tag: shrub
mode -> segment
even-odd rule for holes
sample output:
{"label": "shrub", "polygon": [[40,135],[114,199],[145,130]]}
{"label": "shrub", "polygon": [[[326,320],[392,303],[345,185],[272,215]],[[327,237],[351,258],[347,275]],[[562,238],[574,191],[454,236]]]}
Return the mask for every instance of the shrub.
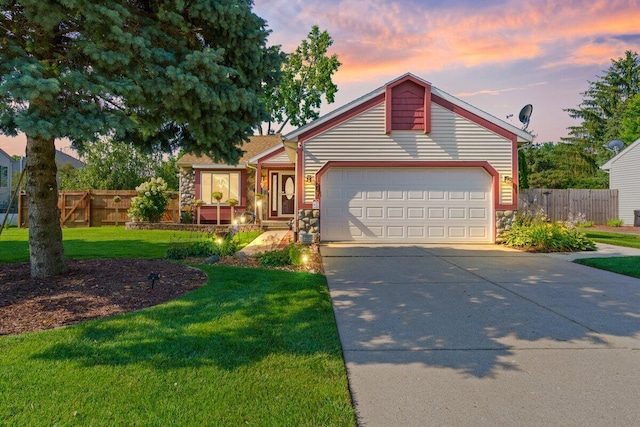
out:
{"label": "shrub", "polygon": [[621,227],[623,224],[623,220],[619,219],[609,219],[607,222],[607,226],[614,227]]}
{"label": "shrub", "polygon": [[260,264],[266,267],[278,267],[283,266],[290,265],[290,261],[289,256],[288,249],[278,249],[257,254],[257,257]]}
{"label": "shrub", "polygon": [[166,182],[161,178],[153,178],[148,181],[135,188],[139,195],[131,199],[131,206],[129,210],[129,215],[136,220],[141,220],[151,222],[159,222],[164,214],[168,203],[168,199],[165,193],[167,186]]}
{"label": "shrub", "polygon": [[573,225],[560,222],[551,223],[546,221],[542,215],[535,215],[519,220],[517,216],[512,228],[504,234],[504,243],[509,246],[521,248],[534,251],[543,252],[576,251],[595,250],[595,243],[591,240],[587,238],[585,234],[578,231]]}
{"label": "shrub", "polygon": [[200,258],[208,257],[213,255],[217,255],[221,257],[233,255],[237,251],[237,247],[231,236],[227,235],[221,239],[214,237],[208,237],[202,240],[194,241],[186,243],[178,242],[173,244],[168,250],[166,254],[166,258],[171,259]]}
{"label": "shrub", "polygon": [[578,223],[578,226],[587,228],[592,227],[593,227],[595,223],[592,221],[585,221]]}
{"label": "shrub", "polygon": [[257,255],[260,264],[267,267],[274,267],[290,265],[303,265],[303,257],[308,253],[309,249],[306,247],[298,243],[290,243],[284,248],[265,252]]}

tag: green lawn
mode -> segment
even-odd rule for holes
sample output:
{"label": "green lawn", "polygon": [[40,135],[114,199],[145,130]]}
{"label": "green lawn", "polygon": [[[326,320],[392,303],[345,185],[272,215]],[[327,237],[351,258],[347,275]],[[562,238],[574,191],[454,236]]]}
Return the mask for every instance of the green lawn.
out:
{"label": "green lawn", "polygon": [[577,263],[586,265],[600,269],[609,271],[633,277],[640,278],[640,257],[634,256],[628,257],[597,258],[578,259],[574,261]]}
{"label": "green lawn", "polygon": [[[633,277],[640,278],[640,257],[629,256],[631,257],[597,258],[579,259],[575,261],[577,263]],[[597,242],[626,247],[636,248],[640,249],[640,236],[633,234],[617,233],[593,230],[586,228],[580,230],[585,233],[587,237]]]}
{"label": "green lawn", "polygon": [[[150,230],[126,230],[122,227],[115,227],[72,228],[63,228],[63,240],[66,257],[77,259],[106,258],[164,258],[167,250],[172,244],[183,241],[199,240],[204,234],[200,233],[180,231]],[[28,229],[22,228],[10,228],[4,230],[0,236],[0,263],[7,262],[29,262],[28,235]]]}
{"label": "green lawn", "polygon": [[584,232],[587,237],[597,242],[627,247],[638,248],[640,249],[640,236],[633,234],[616,233],[610,232],[591,230],[584,228],[579,231]]}
{"label": "green lawn", "polygon": [[[165,304],[125,315],[82,323],[59,329],[0,338],[0,425],[133,426],[259,425],[264,426],[355,426],[345,369],[325,277],[320,275],[270,270],[197,265],[209,275],[206,286]],[[189,232],[182,236],[175,232],[133,231],[112,228],[64,229],[66,255],[70,257],[162,256],[167,247],[177,238],[191,238]],[[28,260],[27,254],[19,256],[11,252],[26,251],[26,230],[8,229],[0,237],[0,262]]]}

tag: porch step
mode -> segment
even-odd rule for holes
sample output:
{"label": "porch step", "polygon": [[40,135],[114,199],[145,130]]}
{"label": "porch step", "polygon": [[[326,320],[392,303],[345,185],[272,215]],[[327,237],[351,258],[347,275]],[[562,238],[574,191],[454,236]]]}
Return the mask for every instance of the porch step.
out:
{"label": "porch step", "polygon": [[264,220],[263,219],[262,224],[264,230],[289,230],[289,221]]}

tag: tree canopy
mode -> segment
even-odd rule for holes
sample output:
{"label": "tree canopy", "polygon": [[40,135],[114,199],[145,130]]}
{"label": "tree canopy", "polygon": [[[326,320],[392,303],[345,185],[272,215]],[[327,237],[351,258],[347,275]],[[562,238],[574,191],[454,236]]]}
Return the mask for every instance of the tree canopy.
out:
{"label": "tree canopy", "polygon": [[533,146],[525,149],[520,157],[520,172],[528,174],[526,184],[531,188],[608,188],[608,175],[599,167],[616,154],[607,148],[607,143],[614,139],[621,139],[628,145],[640,137],[640,58],[636,52],[627,51],[623,57],[611,61],[611,65],[604,75],[589,83],[588,89],[582,93],[583,100],[577,108],[565,109],[571,117],[580,120],[580,124],[569,128],[569,135],[558,143],[549,143]]}
{"label": "tree canopy", "polygon": [[60,168],[59,173],[61,177],[60,188],[64,190],[98,189],[109,190],[132,190],[151,178],[163,178],[170,190],[177,191],[179,186],[178,171],[175,156],[167,156],[159,152],[147,152],[129,143],[113,143],[107,140],[85,143],[81,155],[86,167],[77,169],[68,164]]}
{"label": "tree canopy", "polygon": [[636,52],[626,51],[624,56],[612,61],[611,65],[604,75],[589,84],[589,88],[582,93],[583,101],[577,108],[566,109],[570,117],[581,120],[580,125],[569,128],[569,136],[562,141],[576,145],[587,151],[596,166],[600,166],[612,157],[613,153],[606,149],[607,141],[621,138],[623,117],[632,100],[640,91],[640,58]]}
{"label": "tree canopy", "polygon": [[312,120],[318,118],[323,95],[329,104],[334,102],[335,96],[338,89],[331,79],[341,65],[336,54],[328,55],[328,49],[333,44],[333,40],[327,31],[320,31],[318,26],[314,25],[308,35],[294,51],[286,56],[282,65],[282,76],[279,84],[270,87],[265,94],[266,109],[270,113],[266,133],[280,133],[288,123],[297,127],[301,126]]}
{"label": "tree canopy", "polygon": [[213,158],[233,163],[241,156],[240,145],[267,116],[262,103],[263,88],[273,86],[280,71],[279,47],[266,47],[267,31],[265,22],[251,11],[251,0],[160,0],[156,1],[120,0],[91,1],[83,0],[0,0],[0,23],[3,33],[0,45],[0,131],[11,136],[22,130],[27,136],[27,196],[29,207],[31,270],[33,277],[44,277],[65,271],[57,198],[56,172],[53,143],[56,138],[68,137],[77,149],[86,143],[108,137],[117,142],[125,141],[144,148],[171,151],[180,148],[190,152],[207,154]]}

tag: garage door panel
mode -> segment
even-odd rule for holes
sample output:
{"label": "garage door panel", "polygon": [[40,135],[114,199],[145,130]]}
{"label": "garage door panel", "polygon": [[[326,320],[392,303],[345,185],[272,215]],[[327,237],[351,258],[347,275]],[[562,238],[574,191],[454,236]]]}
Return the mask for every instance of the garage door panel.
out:
{"label": "garage door panel", "polygon": [[469,227],[469,237],[472,238],[487,238],[487,231],[486,227]]}
{"label": "garage door panel", "polygon": [[425,218],[425,208],[421,207],[410,207],[408,208],[407,209],[407,218],[410,219],[416,219],[420,220]]}
{"label": "garage door panel", "polygon": [[448,199],[451,200],[463,201],[467,200],[466,193],[461,191],[451,191],[447,194],[449,195]]}
{"label": "garage door panel", "polygon": [[486,192],[470,191],[469,194],[469,200],[480,201],[486,201],[488,198],[488,193]]}
{"label": "garage door panel", "polygon": [[404,243],[408,241],[421,242],[488,242],[492,240],[492,204],[491,189],[492,177],[481,168],[411,169],[390,168],[352,169],[333,168],[329,170],[322,179],[321,224],[321,239],[329,241],[359,241]]}
{"label": "garage door panel", "polygon": [[445,217],[445,209],[443,208],[428,208],[428,219],[444,219]]}
{"label": "garage door panel", "polygon": [[388,226],[386,230],[386,233],[387,237],[392,238],[400,238],[405,237],[405,227],[401,226]]}
{"label": "garage door panel", "polygon": [[365,220],[370,219],[382,219],[385,217],[383,216],[384,208],[382,207],[367,207],[365,211],[366,212],[366,216],[364,218]]}
{"label": "garage door panel", "polygon": [[401,219],[405,219],[405,208],[399,207],[389,207],[391,208],[387,208],[387,213],[386,217],[390,219],[396,219],[394,220]]}
{"label": "garage door panel", "polygon": [[368,200],[375,200],[377,201],[382,200],[384,199],[382,191],[367,191],[366,194],[365,199]]}
{"label": "garage door panel", "polygon": [[429,226],[427,227],[428,233],[428,237],[433,238],[444,238],[445,236],[445,228],[441,226],[439,227],[433,226]]}
{"label": "garage door panel", "polygon": [[456,239],[466,238],[466,227],[460,226],[451,226],[449,227],[448,228],[448,237]]}
{"label": "garage door panel", "polygon": [[467,217],[465,208],[449,208],[448,213],[448,218],[451,219],[464,219]]}
{"label": "garage door panel", "polygon": [[429,191],[428,194],[428,199],[429,201],[434,200],[445,200],[445,192],[443,191]]}
{"label": "garage door panel", "polygon": [[469,211],[469,218],[472,219],[476,219],[483,220],[488,219],[487,209],[481,208],[470,208]]}
{"label": "garage door panel", "polygon": [[424,238],[425,236],[425,228],[422,226],[407,226],[407,237],[410,238]]}

